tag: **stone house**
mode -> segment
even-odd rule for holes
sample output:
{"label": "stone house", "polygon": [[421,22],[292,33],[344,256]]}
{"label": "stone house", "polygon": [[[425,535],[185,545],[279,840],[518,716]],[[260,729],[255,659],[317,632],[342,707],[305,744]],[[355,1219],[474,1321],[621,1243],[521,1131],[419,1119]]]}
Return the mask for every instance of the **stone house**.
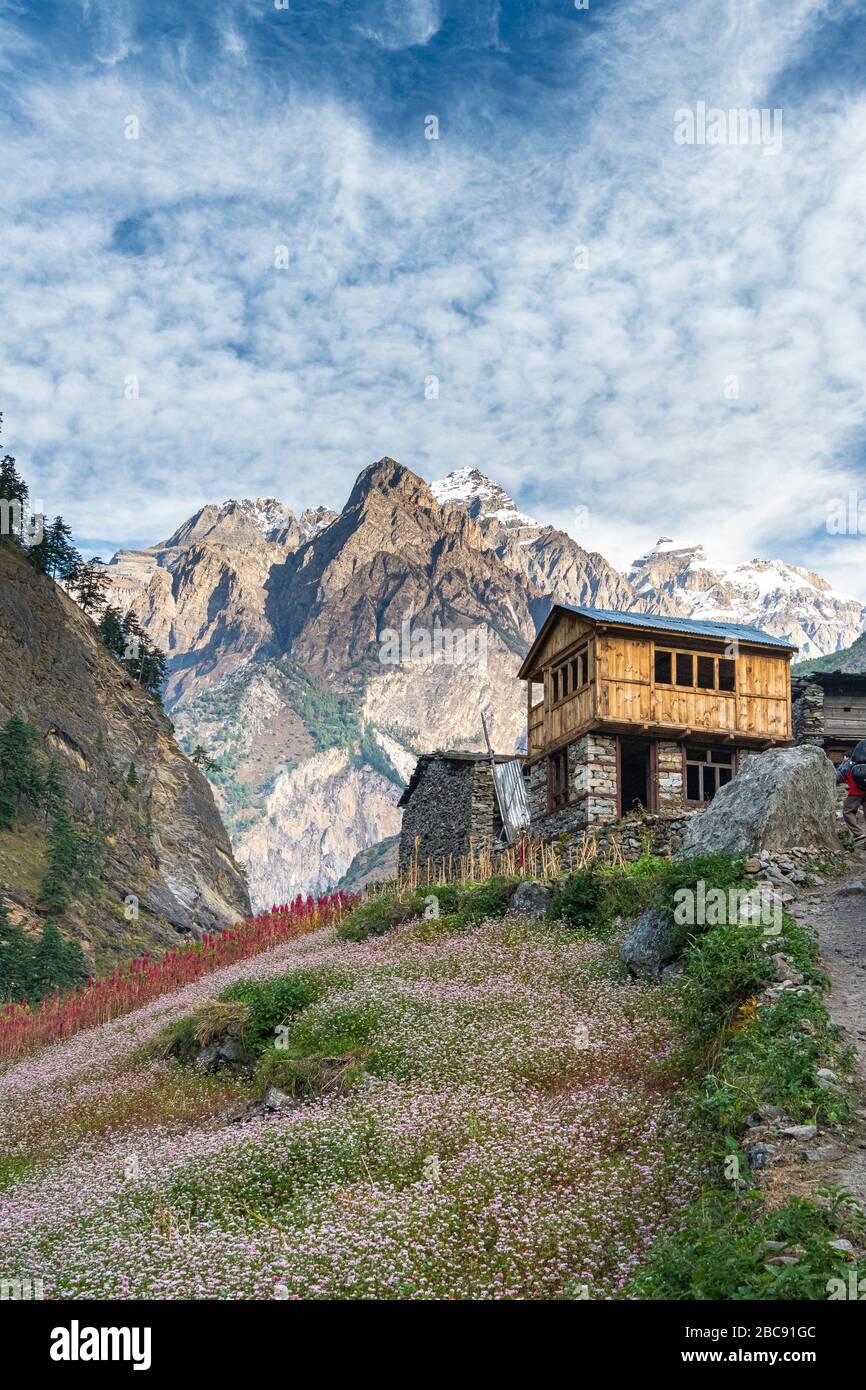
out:
{"label": "stone house", "polygon": [[866,737],[866,673],[849,673],[825,671],[815,671],[806,675],[792,677],[792,709],[793,731],[796,742],[821,746],[836,765],[849,754],[857,742]]}
{"label": "stone house", "polygon": [[[461,856],[499,841],[503,827],[494,785],[489,755],[478,752],[449,750],[420,755],[411,778],[397,805],[404,809],[398,856],[400,872],[408,871],[416,855],[422,867],[429,860],[436,865],[447,864],[452,857],[456,866]],[[519,761],[512,755],[496,755],[496,763]]]}
{"label": "stone house", "polygon": [[702,808],[736,773],[740,758],[748,752],[792,743],[790,664],[794,646],[752,627],[555,604],[518,673],[527,683],[527,777],[533,831],[545,836],[602,826],[638,807],[650,813]]}

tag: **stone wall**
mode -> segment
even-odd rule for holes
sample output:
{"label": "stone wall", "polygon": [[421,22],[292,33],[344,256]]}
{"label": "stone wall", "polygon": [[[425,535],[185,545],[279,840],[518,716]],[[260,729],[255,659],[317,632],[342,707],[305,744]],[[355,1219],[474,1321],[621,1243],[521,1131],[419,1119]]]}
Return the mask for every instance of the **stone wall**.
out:
{"label": "stone wall", "polygon": [[683,776],[683,747],[681,743],[673,741],[658,741],[657,746],[657,758],[658,780],[657,793],[659,810],[681,807],[684,795]]}
{"label": "stone wall", "polygon": [[792,732],[796,743],[810,743],[823,744],[824,736],[824,691],[822,686],[815,684],[808,684],[792,705]]}
{"label": "stone wall", "polygon": [[472,826],[477,764],[471,761],[451,761],[435,757],[427,761],[403,814],[398,860],[401,871],[406,871],[412,863],[416,852],[416,836],[420,840],[417,849],[419,862],[423,865],[429,857],[435,862],[447,861],[450,855],[458,856],[468,851]]}
{"label": "stone wall", "polygon": [[547,761],[544,757],[530,767],[529,780],[529,799],[532,829],[545,837],[583,830],[591,826],[604,824],[616,817],[616,737],[587,733],[567,746],[569,799],[568,804],[553,812],[547,813]]}

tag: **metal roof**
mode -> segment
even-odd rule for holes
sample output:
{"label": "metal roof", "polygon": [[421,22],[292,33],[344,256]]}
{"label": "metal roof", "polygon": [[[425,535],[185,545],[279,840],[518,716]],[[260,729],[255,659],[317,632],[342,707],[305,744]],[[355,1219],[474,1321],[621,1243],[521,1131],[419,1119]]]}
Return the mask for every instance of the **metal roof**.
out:
{"label": "metal roof", "polygon": [[705,621],[579,606],[559,603],[555,605],[579,614],[597,622],[604,622],[666,631],[699,634],[722,639],[736,638],[765,645],[774,645],[790,650],[797,650],[796,644],[787,639],[773,636],[753,626],[737,623]]}

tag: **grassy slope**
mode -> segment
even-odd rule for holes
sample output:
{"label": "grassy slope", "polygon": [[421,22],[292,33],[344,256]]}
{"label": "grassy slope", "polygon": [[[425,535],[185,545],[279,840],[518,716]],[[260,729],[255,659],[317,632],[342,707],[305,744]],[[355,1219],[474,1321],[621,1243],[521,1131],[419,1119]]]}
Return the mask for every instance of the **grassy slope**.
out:
{"label": "grassy slope", "polygon": [[[493,881],[469,897],[453,888],[439,890],[443,918],[420,922],[386,900],[368,905],[338,936],[328,930],[293,942],[0,1073],[1,1251],[4,1270],[43,1277],[49,1296],[430,1298],[819,1297],[841,1257],[828,1243],[846,1225],[809,1205],[754,1211],[755,1191],[733,1192],[722,1176],[747,1112],[760,1102],[779,1101],[799,1120],[836,1101],[816,1085],[816,1066],[837,1059],[817,995],[787,993],[778,1005],[755,1010],[754,995],[767,980],[767,958],[754,927],[709,931],[688,950],[685,981],[649,988],[627,984],[600,915],[594,931],[473,916],[502,908],[503,886]],[[196,1012],[227,985],[290,974],[299,1012],[286,1014],[287,1050],[267,1046],[254,1073],[210,1077],[153,1053],[167,1021]],[[236,1123],[239,1103],[259,1095],[267,1077],[288,1087],[300,1077],[320,1092],[293,1109]],[[665,872],[610,876],[604,887],[608,909],[641,902]],[[812,938],[788,920],[779,945],[808,978],[819,979]],[[592,893],[582,879],[561,894],[558,908],[575,919],[588,911]],[[794,1243],[804,1252],[794,1265],[768,1266],[764,1240]],[[259,1012],[260,1047],[274,1020]],[[240,992],[248,1003],[268,994],[247,985]]]}

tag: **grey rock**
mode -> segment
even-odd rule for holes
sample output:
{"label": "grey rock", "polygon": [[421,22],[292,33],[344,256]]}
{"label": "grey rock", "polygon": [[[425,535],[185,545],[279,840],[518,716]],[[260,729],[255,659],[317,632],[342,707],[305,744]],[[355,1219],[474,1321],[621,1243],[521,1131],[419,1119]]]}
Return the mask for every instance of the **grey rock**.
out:
{"label": "grey rock", "polygon": [[838,1145],[832,1144],[822,1145],[806,1150],[806,1157],[809,1162],[820,1162],[837,1159],[842,1157],[843,1151]]}
{"label": "grey rock", "polygon": [[540,921],[545,917],[552,901],[553,891],[549,885],[537,880],[521,882],[515,890],[510,902],[509,909],[511,913],[518,914],[532,921]]}
{"label": "grey rock", "polygon": [[852,1259],[856,1258],[856,1249],[849,1239],[839,1237],[829,1242],[830,1247],[845,1255],[847,1258]]}
{"label": "grey rock", "polygon": [[736,777],[719,790],[707,809],[689,821],[679,859],[699,854],[722,853],[751,855],[764,851],[769,863],[769,853],[802,845],[838,850],[835,775],[832,763],[823,750],[811,745],[801,745],[790,748],[774,749],[749,758]]}
{"label": "grey rock", "polygon": [[746,1145],[744,1150],[749,1168],[753,1170],[758,1170],[770,1167],[778,1158],[777,1152],[771,1145],[761,1142]]}
{"label": "grey rock", "polygon": [[620,957],[635,978],[658,980],[664,966],[674,959],[676,950],[672,942],[672,924],[667,914],[659,907],[650,907],[639,918],[634,929],[622,944]]}
{"label": "grey rock", "polygon": [[262,1103],[265,1108],[271,1110],[276,1110],[293,1103],[292,1098],[275,1087],[269,1086],[264,1095]]}
{"label": "grey rock", "polygon": [[780,1129],[780,1134],[786,1137],[799,1140],[809,1140],[817,1136],[818,1130],[816,1125],[792,1125]]}

